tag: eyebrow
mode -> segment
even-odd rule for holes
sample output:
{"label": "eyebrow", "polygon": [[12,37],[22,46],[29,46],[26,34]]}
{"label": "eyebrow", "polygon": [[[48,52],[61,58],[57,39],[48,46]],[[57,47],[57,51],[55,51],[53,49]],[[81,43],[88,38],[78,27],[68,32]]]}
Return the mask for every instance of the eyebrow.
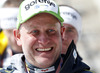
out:
{"label": "eyebrow", "polygon": [[72,27],[67,26],[67,27],[64,28],[74,29],[76,28]]}

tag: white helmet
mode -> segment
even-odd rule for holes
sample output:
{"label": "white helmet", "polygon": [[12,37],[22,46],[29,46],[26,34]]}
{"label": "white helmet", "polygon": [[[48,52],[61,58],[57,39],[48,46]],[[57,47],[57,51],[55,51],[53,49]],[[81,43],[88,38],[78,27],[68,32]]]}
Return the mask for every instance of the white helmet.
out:
{"label": "white helmet", "polygon": [[62,5],[58,7],[60,8],[60,14],[61,16],[64,20],[63,24],[64,23],[66,23],[71,25],[75,27],[78,33],[79,39],[81,34],[82,28],[82,22],[80,14],[73,8],[68,6]]}
{"label": "white helmet", "polygon": [[16,28],[17,16],[19,9],[20,8],[0,8],[0,28],[5,29],[12,29]]}

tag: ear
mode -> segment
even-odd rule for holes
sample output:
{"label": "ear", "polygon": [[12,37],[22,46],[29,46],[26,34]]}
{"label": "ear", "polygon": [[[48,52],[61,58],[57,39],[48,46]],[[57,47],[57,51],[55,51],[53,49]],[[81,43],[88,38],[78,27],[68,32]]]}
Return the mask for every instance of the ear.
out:
{"label": "ear", "polygon": [[63,34],[65,30],[65,27],[63,26],[61,26],[61,35],[63,38]]}
{"label": "ear", "polygon": [[14,37],[17,42],[17,45],[19,46],[23,45],[21,43],[20,34],[19,30],[15,29],[13,31]]}

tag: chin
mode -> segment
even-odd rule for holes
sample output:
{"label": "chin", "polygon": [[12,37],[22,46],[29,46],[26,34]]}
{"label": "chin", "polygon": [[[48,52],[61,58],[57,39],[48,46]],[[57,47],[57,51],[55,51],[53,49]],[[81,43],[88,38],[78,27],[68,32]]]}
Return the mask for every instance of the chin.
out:
{"label": "chin", "polygon": [[42,59],[38,60],[38,63],[41,63],[41,65],[51,65],[52,64],[52,60],[48,59],[40,58]]}
{"label": "chin", "polygon": [[41,63],[45,63],[53,61],[49,59],[45,59],[41,58],[43,59],[37,60],[40,61]]}

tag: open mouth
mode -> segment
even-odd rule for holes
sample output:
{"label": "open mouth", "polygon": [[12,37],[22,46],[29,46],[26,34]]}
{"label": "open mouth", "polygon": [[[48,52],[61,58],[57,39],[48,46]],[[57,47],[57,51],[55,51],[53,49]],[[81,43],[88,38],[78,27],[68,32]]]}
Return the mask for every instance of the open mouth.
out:
{"label": "open mouth", "polygon": [[52,50],[54,48],[52,47],[50,48],[43,48],[42,49],[40,48],[35,49],[40,52],[47,52]]}

